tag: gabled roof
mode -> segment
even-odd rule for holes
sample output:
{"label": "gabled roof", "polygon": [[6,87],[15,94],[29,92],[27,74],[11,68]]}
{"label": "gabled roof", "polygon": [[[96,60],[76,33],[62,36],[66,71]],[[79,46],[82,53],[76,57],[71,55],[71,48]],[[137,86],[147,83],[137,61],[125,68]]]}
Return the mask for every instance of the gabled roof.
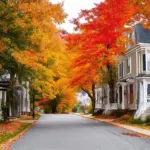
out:
{"label": "gabled roof", "polygon": [[135,27],[136,41],[138,43],[150,43],[150,30],[143,27],[143,25],[139,24],[138,23]]}

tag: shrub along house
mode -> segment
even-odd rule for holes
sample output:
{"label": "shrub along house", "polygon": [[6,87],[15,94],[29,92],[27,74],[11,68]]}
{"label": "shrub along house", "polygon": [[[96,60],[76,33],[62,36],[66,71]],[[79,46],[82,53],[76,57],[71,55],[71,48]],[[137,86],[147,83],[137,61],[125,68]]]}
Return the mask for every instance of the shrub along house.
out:
{"label": "shrub along house", "polygon": [[29,115],[30,113],[30,104],[29,87],[29,82],[27,81],[22,82],[22,85],[21,85],[16,81],[15,86],[13,90],[13,101],[10,97],[9,89],[10,83],[10,79],[9,75],[2,75],[0,79],[0,120],[4,119],[3,118],[2,108],[3,110],[5,107],[6,114],[10,117],[18,117],[22,115]]}
{"label": "shrub along house", "polygon": [[[142,117],[144,120],[146,116],[150,115],[150,30],[144,28],[142,25],[138,24],[133,29],[133,31],[131,35],[130,33],[130,37],[134,43],[134,45],[127,44],[126,56],[121,56],[118,58],[119,62],[118,69],[118,74],[117,93],[116,91],[117,99],[117,103],[115,107],[111,107],[110,110],[117,110],[115,109],[128,110],[135,111],[134,117],[139,118],[137,117]],[[105,92],[108,93],[107,96],[108,98],[109,92]],[[102,99],[104,97],[103,93],[102,95]],[[109,90],[108,88],[107,91]]]}

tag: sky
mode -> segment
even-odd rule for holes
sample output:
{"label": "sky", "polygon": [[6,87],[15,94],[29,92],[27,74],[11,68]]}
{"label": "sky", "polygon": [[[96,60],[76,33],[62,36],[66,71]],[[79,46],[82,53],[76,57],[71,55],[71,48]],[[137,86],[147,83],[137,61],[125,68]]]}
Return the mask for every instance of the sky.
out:
{"label": "sky", "polygon": [[73,18],[79,17],[78,16],[78,15],[81,11],[83,9],[92,9],[90,8],[94,7],[94,3],[100,3],[102,1],[104,0],[51,0],[50,1],[55,4],[59,2],[63,2],[64,1],[64,8],[65,12],[69,15],[68,16],[64,24],[60,27],[64,29],[71,33],[73,32],[73,26],[74,28],[73,23],[72,25],[69,21]]}

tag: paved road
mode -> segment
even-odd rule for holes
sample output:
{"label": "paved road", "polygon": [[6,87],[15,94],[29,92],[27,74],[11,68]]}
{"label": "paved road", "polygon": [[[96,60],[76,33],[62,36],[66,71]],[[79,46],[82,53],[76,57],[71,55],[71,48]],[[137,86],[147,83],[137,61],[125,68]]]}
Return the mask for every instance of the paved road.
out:
{"label": "paved road", "polygon": [[150,150],[150,139],[134,137],[127,136],[122,134],[123,133],[129,132],[129,131],[111,126],[97,121],[84,119],[78,116],[70,115],[42,115],[39,121],[19,140],[13,145],[12,146],[12,150]]}

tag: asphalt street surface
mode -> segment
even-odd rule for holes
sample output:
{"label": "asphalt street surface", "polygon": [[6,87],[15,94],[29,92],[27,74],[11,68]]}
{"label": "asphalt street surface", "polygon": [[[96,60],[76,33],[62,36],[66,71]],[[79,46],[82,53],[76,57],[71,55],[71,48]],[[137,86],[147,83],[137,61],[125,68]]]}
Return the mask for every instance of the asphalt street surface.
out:
{"label": "asphalt street surface", "polygon": [[98,121],[85,119],[81,117],[73,115],[54,115],[48,114],[50,115],[42,115],[39,121],[37,121],[35,125],[22,137],[15,143],[12,146],[12,150],[150,150],[150,138],[144,138],[125,135],[123,133],[127,134],[132,132],[127,130],[115,127]]}

